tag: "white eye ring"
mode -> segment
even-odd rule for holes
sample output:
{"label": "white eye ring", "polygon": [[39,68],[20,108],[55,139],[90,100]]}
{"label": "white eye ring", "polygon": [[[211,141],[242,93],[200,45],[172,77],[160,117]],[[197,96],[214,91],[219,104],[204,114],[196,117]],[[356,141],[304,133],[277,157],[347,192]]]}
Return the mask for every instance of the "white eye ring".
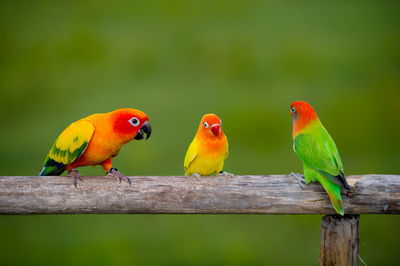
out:
{"label": "white eye ring", "polygon": [[131,124],[135,127],[139,126],[140,122],[140,120],[136,117],[132,117],[132,118],[128,120],[130,124]]}
{"label": "white eye ring", "polygon": [[204,127],[207,128],[209,127],[209,124],[206,122],[204,122]]}
{"label": "white eye ring", "polygon": [[296,110],[293,106],[291,109],[292,112],[296,112]]}

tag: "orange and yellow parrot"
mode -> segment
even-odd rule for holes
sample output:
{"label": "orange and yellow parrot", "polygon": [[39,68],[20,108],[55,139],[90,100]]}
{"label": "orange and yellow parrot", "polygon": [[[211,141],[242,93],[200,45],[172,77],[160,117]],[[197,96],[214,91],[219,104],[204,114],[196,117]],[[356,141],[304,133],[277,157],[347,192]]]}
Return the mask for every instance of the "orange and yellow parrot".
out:
{"label": "orange and yellow parrot", "polygon": [[196,134],[188,149],[184,162],[185,175],[187,176],[194,175],[197,179],[201,176],[206,176],[214,174],[221,174],[227,176],[233,176],[233,175],[223,171],[224,161],[228,155],[228,141],[222,129],[220,118],[214,114],[205,114],[202,118]]}
{"label": "orange and yellow parrot", "polygon": [[73,123],[66,128],[59,136],[54,143],[44,162],[44,166],[39,175],[43,176],[54,175],[61,175],[65,170],[69,171],[68,175],[72,177],[76,188],[77,179],[82,180],[76,169],[78,167],[92,165],[92,166],[99,165],[109,174],[117,178],[121,181],[123,179],[130,183],[129,178],[123,175],[113,166],[111,161],[113,157],[117,156],[123,145],[134,139],[141,140],[145,134],[147,140],[151,134],[151,128],[148,116],[140,110],[127,108],[125,109],[118,109],[109,113],[99,114],[94,114]]}

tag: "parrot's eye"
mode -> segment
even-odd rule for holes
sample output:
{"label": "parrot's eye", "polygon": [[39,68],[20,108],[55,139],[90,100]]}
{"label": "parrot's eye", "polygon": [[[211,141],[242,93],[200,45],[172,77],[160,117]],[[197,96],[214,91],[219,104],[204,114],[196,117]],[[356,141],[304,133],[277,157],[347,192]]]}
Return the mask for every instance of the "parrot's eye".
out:
{"label": "parrot's eye", "polygon": [[135,127],[139,126],[140,122],[140,120],[138,118],[134,117],[130,119],[129,122]]}
{"label": "parrot's eye", "polygon": [[293,106],[291,109],[292,112],[296,112],[296,110]]}
{"label": "parrot's eye", "polygon": [[209,127],[209,124],[206,122],[204,122],[204,127],[207,128]]}

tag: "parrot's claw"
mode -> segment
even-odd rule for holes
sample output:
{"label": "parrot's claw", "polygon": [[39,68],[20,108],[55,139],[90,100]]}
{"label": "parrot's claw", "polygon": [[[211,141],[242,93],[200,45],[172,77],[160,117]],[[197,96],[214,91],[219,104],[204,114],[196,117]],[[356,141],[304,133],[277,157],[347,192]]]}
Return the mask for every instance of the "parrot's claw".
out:
{"label": "parrot's claw", "polygon": [[122,174],[115,168],[111,168],[107,174],[108,175],[112,176],[118,179],[120,182],[121,184],[122,180],[123,180],[127,182],[131,185],[131,180],[127,177]]}
{"label": "parrot's claw", "polygon": [[235,177],[235,175],[231,173],[225,171],[221,171],[221,172],[217,174],[217,176],[221,176],[233,178]]}
{"label": "parrot's claw", "polygon": [[299,186],[303,189],[305,189],[305,183],[306,185],[305,179],[302,175],[298,174],[292,172],[291,175],[297,179]]}
{"label": "parrot's claw", "polygon": [[76,189],[77,187],[77,179],[79,179],[82,183],[82,179],[80,175],[76,169],[71,169],[73,170],[69,171],[68,176],[70,176],[73,180],[73,182]]}
{"label": "parrot's claw", "polygon": [[356,193],[355,188],[351,188],[345,191],[346,192],[346,196],[350,198],[354,198],[356,195]]}
{"label": "parrot's claw", "polygon": [[195,177],[197,181],[199,181],[201,176],[201,175],[197,173],[193,173],[192,176]]}

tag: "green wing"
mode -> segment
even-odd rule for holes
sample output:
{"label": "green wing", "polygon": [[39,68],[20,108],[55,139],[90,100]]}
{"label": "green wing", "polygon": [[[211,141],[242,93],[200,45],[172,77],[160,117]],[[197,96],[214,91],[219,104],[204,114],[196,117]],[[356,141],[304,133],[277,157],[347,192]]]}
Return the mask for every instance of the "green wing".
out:
{"label": "green wing", "polygon": [[94,127],[92,123],[88,121],[84,120],[79,120],[66,128],[57,139],[50,150],[50,151],[45,160],[43,169],[38,175],[59,175],[65,170],[65,166],[73,162],[80,157],[80,156],[85,150],[92,136],[94,131]]}
{"label": "green wing", "polygon": [[328,132],[324,131],[318,137],[314,137],[313,135],[304,133],[295,137],[294,142],[294,149],[296,153],[303,162],[303,163],[317,171],[332,182],[340,186],[343,185],[347,189],[349,188],[343,172],[343,167],[336,145]]}

